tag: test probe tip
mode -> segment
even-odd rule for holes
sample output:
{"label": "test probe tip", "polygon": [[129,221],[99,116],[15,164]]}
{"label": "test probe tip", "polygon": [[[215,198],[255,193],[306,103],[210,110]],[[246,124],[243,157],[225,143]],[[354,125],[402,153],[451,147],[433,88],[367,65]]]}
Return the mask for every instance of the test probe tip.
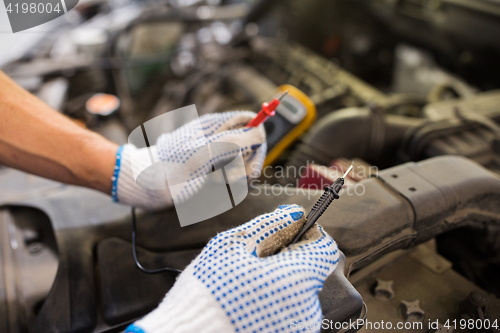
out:
{"label": "test probe tip", "polygon": [[289,90],[287,90],[277,99],[281,102],[285,96],[289,93]]}
{"label": "test probe tip", "polygon": [[353,164],[351,164],[351,165],[348,169],[344,174],[342,177],[343,178],[345,178],[349,173],[352,169],[353,168]]}

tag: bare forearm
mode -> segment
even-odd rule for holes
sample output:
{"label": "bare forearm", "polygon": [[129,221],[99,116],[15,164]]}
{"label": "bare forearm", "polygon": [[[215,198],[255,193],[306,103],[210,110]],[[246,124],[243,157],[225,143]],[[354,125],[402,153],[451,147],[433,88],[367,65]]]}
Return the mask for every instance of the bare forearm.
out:
{"label": "bare forearm", "polygon": [[118,146],[95,133],[80,127],[69,119],[52,109],[36,97],[22,89],[0,71],[0,163],[27,172],[62,182],[89,187],[109,194],[111,189],[111,179],[115,162],[115,156]]}

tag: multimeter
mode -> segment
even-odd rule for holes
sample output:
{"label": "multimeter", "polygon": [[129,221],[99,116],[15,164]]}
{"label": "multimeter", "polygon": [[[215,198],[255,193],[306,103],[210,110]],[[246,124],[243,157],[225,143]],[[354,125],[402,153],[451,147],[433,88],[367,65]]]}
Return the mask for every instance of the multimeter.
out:
{"label": "multimeter", "polygon": [[288,94],[284,97],[279,105],[276,109],[276,114],[268,119],[264,124],[267,136],[267,142],[268,152],[263,166],[271,165],[283,152],[283,151],[295,141],[313,124],[316,117],[316,107],[310,98],[298,89],[290,85],[282,85],[277,90],[276,95],[281,95],[288,90]]}

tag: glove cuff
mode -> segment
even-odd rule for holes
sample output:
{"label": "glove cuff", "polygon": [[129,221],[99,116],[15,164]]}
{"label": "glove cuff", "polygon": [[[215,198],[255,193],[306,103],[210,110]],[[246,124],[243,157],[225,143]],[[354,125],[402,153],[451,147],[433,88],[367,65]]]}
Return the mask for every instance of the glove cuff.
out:
{"label": "glove cuff", "polygon": [[118,199],[117,193],[118,179],[119,171],[120,173],[121,163],[122,153],[124,148],[124,144],[118,148],[116,155],[116,161],[112,178],[111,177],[112,183],[112,189],[111,193],[112,199],[115,202],[119,202]]}
{"label": "glove cuff", "polygon": [[217,302],[211,294],[193,274],[189,266],[180,276],[171,290],[167,294],[156,310],[152,312],[126,329],[124,333],[148,333],[152,332],[157,333],[175,333],[202,332],[206,333],[235,332],[235,328],[231,323],[229,318],[219,302]]}
{"label": "glove cuff", "polygon": [[171,206],[172,202],[168,189],[145,189],[137,185],[134,176],[132,161],[132,156],[134,156],[134,167],[140,170],[144,170],[151,165],[150,159],[144,159],[138,158],[144,154],[137,154],[138,149],[134,145],[127,144],[120,147],[117,152],[114,174],[112,178],[112,195],[113,201],[137,207],[148,209],[156,209]]}

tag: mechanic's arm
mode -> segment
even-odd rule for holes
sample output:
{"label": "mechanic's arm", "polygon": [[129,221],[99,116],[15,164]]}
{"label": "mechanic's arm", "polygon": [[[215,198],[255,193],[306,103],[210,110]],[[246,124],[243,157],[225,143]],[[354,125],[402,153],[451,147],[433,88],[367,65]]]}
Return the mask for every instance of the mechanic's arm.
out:
{"label": "mechanic's arm", "polygon": [[116,154],[118,146],[98,134],[80,127],[69,119],[51,108],[39,99],[19,86],[0,70],[0,164],[61,182],[88,187],[110,194]]}
{"label": "mechanic's arm", "polygon": [[[140,150],[130,144],[119,147],[96,133],[82,128],[44,103],[36,97],[23,89],[0,71],[0,164],[61,182],[92,188],[113,196],[114,201],[143,208],[161,208],[172,204],[172,198],[168,189],[158,190],[156,186],[148,187],[139,187],[135,182],[132,165],[146,167],[151,164],[149,151]],[[161,135],[152,150],[157,155],[155,160],[161,160],[168,165],[169,170],[181,173],[198,167],[200,163],[209,166],[205,162],[187,156],[181,160],[172,157],[183,153],[192,148],[193,142],[231,142],[240,146],[248,177],[253,179],[260,171],[266,154],[265,133],[263,126],[248,128],[244,126],[256,115],[251,112],[226,112],[206,115],[171,133]],[[221,160],[228,154],[219,151],[220,156],[212,156],[216,160]],[[203,126],[203,131],[198,130],[201,122]]]}

